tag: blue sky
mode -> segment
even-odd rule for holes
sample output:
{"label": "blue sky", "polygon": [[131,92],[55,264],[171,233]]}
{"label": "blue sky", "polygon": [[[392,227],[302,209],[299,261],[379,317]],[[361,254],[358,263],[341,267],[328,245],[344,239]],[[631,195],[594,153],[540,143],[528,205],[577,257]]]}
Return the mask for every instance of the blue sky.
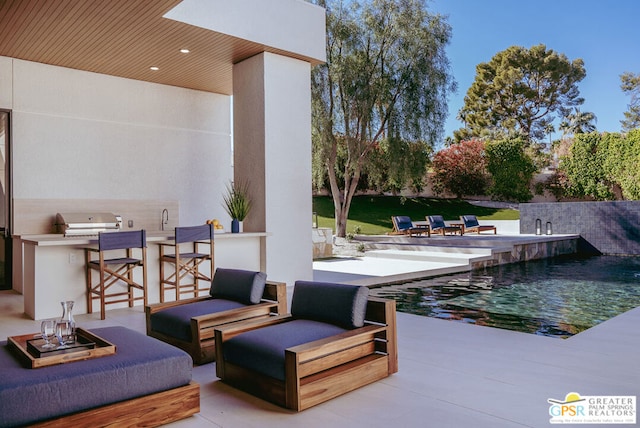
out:
{"label": "blue sky", "polygon": [[580,94],[585,100],[580,110],[593,112],[597,118],[596,126],[599,131],[619,132],[621,128],[620,122],[630,100],[620,89],[620,74],[626,71],[640,72],[640,0],[539,0],[526,2],[522,0],[432,0],[428,5],[430,11],[448,16],[448,21],[452,28],[453,37],[446,49],[453,75],[458,84],[458,92],[449,96],[449,117],[445,125],[445,136],[453,135],[453,131],[461,127],[462,123],[456,120],[457,113],[464,103],[464,97],[475,77],[476,64],[489,61],[497,53],[513,45],[528,47],[543,43],[549,49],[565,54],[570,60],[583,58],[587,75],[579,84]]}

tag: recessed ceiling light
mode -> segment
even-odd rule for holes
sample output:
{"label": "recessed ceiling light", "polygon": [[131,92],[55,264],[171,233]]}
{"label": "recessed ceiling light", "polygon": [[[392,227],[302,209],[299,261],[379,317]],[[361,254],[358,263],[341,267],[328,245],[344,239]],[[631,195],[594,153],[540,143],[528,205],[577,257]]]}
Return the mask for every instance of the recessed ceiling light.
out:
{"label": "recessed ceiling light", "polygon": [[190,50],[185,48],[181,49],[180,50],[181,53],[185,53],[185,54],[190,52]]}
{"label": "recessed ceiling light", "polygon": [[156,66],[152,66],[151,65],[150,70],[154,71],[158,71],[159,69],[160,68]]}

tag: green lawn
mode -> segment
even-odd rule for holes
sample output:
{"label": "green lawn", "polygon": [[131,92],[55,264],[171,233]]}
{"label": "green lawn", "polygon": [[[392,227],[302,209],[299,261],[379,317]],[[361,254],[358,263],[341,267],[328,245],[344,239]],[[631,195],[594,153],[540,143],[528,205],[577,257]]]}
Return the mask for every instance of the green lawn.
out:
{"label": "green lawn", "polygon": [[[353,233],[355,228],[359,225],[361,234],[383,234],[392,230],[391,215],[407,215],[414,221],[424,221],[426,215],[442,215],[447,220],[458,220],[460,215],[475,215],[480,219],[505,220],[519,220],[519,210],[479,207],[462,200],[429,198],[406,198],[390,196],[355,196],[352,201],[347,228],[347,233]],[[317,213],[319,227],[335,227],[333,200],[329,196],[315,196],[313,200],[313,211]]]}

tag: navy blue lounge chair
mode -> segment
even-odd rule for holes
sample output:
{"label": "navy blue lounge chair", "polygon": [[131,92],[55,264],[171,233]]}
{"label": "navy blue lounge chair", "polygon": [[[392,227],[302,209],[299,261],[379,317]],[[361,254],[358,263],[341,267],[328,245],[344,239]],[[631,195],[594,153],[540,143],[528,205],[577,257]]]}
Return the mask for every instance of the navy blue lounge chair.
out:
{"label": "navy blue lounge chair", "polygon": [[415,226],[410,217],[406,216],[392,216],[393,229],[391,234],[396,235],[420,235],[425,234],[430,235],[430,230],[428,226],[421,227]]}
{"label": "navy blue lounge chair", "polygon": [[294,288],[291,314],[253,322],[248,321],[215,328],[216,350],[216,374],[222,381],[273,403],[296,411],[300,411],[391,375],[398,371],[395,301],[368,297],[368,287],[304,281],[297,281]]}
{"label": "navy blue lounge chair", "polygon": [[431,233],[436,234],[446,235],[448,233],[454,234],[458,234],[462,235],[463,231],[462,227],[458,226],[447,226],[444,221],[443,216],[439,215],[434,215],[430,216],[425,217],[429,223]]}
{"label": "navy blue lounge chair", "polygon": [[463,233],[475,232],[478,234],[483,231],[492,231],[497,235],[497,230],[495,226],[491,225],[480,225],[475,215],[464,215],[459,217],[463,225]]}

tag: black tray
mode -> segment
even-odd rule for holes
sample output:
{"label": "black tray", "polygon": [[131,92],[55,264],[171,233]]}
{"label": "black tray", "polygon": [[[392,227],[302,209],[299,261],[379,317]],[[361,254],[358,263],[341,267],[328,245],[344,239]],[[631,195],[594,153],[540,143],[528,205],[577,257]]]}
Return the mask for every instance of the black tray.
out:
{"label": "black tray", "polygon": [[[47,348],[42,347],[45,343],[44,339],[33,339],[27,341],[27,351],[36,358],[74,352],[84,349],[93,349],[96,347],[96,343],[89,340],[82,336],[78,335],[76,341],[70,344],[66,344],[61,347]],[[52,342],[57,345],[57,339]]]}

